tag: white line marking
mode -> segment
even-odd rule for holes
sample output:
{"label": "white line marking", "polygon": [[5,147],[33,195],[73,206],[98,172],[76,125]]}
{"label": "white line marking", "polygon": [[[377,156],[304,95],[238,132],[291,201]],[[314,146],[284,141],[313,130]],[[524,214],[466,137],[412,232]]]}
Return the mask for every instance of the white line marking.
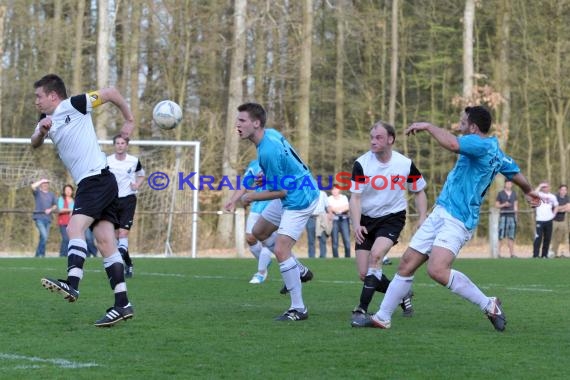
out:
{"label": "white line marking", "polygon": [[[84,363],[74,362],[64,359],[57,358],[55,359],[46,359],[35,357],[19,355],[12,354],[0,353],[0,360],[24,361],[28,361],[38,363],[48,363],[56,366],[62,368],[73,368],[71,369],[82,368],[96,367],[100,365],[94,363]],[[33,368],[38,366],[36,364],[31,366],[18,366],[15,368]]]}

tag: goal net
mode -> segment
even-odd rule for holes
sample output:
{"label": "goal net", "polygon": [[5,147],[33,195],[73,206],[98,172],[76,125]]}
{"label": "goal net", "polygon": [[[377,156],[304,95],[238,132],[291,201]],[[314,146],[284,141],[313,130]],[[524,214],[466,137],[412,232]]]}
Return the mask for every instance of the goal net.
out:
{"label": "goal net", "polygon": [[[144,169],[147,178],[139,191],[134,223],[129,236],[129,248],[134,254],[197,257],[198,201],[198,186],[195,182],[199,176],[200,141],[164,141],[130,140],[128,153],[138,157]],[[31,218],[34,205],[34,201],[30,187],[32,183],[42,178],[50,179],[50,190],[59,196],[64,185],[69,183],[76,187],[59,158],[51,140],[46,139],[44,146],[34,150],[30,144],[30,139],[20,138],[0,138],[0,214],[3,221],[0,225],[0,232],[4,239],[0,240],[0,251],[8,254],[23,255],[33,253],[37,244],[38,234]],[[61,239],[56,215],[52,219],[47,252],[58,252]],[[111,139],[99,141],[103,151],[108,155],[114,152]]]}

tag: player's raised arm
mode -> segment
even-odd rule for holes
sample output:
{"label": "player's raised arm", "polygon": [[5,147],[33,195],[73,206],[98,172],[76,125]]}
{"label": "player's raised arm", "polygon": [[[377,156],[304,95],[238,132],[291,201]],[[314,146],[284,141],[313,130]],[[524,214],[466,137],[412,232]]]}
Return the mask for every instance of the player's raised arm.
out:
{"label": "player's raised arm", "polygon": [[448,131],[439,127],[437,127],[432,124],[425,122],[417,122],[410,125],[405,131],[405,135],[415,135],[416,132],[422,131],[426,131],[431,134],[442,147],[455,153],[459,153],[459,143],[457,137]]}
{"label": "player's raised arm", "polygon": [[129,106],[125,99],[117,89],[113,87],[107,87],[109,88],[104,88],[97,91],[98,95],[100,96],[101,104],[108,102],[113,103],[121,112],[125,120],[124,124],[121,130],[121,134],[123,138],[129,137],[134,129],[134,116],[131,111]]}

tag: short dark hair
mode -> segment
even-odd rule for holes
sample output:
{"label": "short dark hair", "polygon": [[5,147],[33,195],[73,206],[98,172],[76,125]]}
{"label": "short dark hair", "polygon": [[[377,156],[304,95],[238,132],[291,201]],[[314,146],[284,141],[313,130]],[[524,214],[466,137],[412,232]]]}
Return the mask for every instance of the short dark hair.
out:
{"label": "short dark hair", "polygon": [[43,77],[39,80],[34,83],[34,89],[43,88],[46,93],[54,92],[62,99],[67,99],[67,94],[64,82],[60,77],[54,74],[48,74]]}
{"label": "short dark hair", "polygon": [[371,130],[377,127],[383,127],[387,132],[389,137],[390,135],[393,139],[392,145],[394,142],[395,144],[396,136],[395,128],[391,125],[385,122],[380,120],[381,121],[377,121],[371,128]]}
{"label": "short dark hair", "polygon": [[476,106],[472,107],[466,107],[465,112],[467,115],[469,122],[477,125],[480,131],[486,135],[489,131],[491,126],[492,120],[491,114],[488,109],[482,106]]}
{"label": "short dark hair", "polygon": [[264,128],[266,123],[266,118],[267,118],[265,109],[258,103],[249,102],[240,105],[237,109],[240,112],[247,112],[252,120],[258,120],[262,128]]}
{"label": "short dark hair", "polygon": [[130,140],[127,136],[126,138],[121,135],[122,134],[118,134],[114,136],[112,140],[114,145],[116,143],[116,139],[121,138],[125,140],[127,144],[128,145],[130,141]]}

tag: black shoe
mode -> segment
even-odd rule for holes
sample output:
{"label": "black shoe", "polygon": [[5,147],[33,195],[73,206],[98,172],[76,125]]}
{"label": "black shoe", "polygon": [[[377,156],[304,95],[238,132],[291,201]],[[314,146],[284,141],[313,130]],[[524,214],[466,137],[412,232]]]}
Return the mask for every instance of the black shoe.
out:
{"label": "black shoe", "polygon": [[497,331],[504,331],[507,323],[505,315],[502,309],[500,298],[492,297],[490,299],[490,304],[485,313]]}
{"label": "black shoe", "polygon": [[64,298],[70,302],[74,302],[78,299],[79,295],[79,291],[75,289],[65,280],[55,280],[47,278],[42,278],[41,281],[43,287],[53,292],[56,292],[64,296]]}
{"label": "black shoe", "polygon": [[353,327],[369,327],[370,322],[369,320],[369,316],[365,310],[360,307],[356,307],[352,312],[351,325]]}
{"label": "black shoe", "polygon": [[314,276],[312,272],[307,268],[305,272],[306,273],[301,274],[300,278],[301,280],[301,282],[307,282],[312,280]]}
{"label": "black shoe", "polygon": [[291,309],[287,311],[283,314],[275,319],[277,321],[299,321],[308,319],[308,311],[306,307],[304,311],[299,311],[295,309]]}
{"label": "black shoe", "polygon": [[403,311],[402,315],[405,317],[412,317],[414,313],[414,310],[412,304],[412,298],[414,295],[412,291],[410,290],[406,296],[402,299],[402,303],[400,305]]}
{"label": "black shoe", "polygon": [[93,324],[97,327],[112,327],[118,322],[122,320],[126,320],[132,318],[134,314],[134,312],[131,304],[130,303],[123,307],[118,307],[114,306],[108,309],[104,317],[97,321]]}
{"label": "black shoe", "polygon": [[283,294],[284,295],[288,293],[289,291],[286,286],[285,283],[282,288],[280,290],[280,294]]}
{"label": "black shoe", "polygon": [[134,269],[133,266],[129,266],[125,267],[125,277],[128,278],[132,278],[134,273]]}

